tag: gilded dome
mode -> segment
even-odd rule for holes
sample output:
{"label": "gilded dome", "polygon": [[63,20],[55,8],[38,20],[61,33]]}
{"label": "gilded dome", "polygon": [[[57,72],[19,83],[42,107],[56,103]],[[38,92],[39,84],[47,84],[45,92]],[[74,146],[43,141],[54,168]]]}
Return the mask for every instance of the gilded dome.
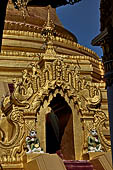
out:
{"label": "gilded dome", "polygon": [[[4,29],[7,30],[11,30],[28,31],[40,33],[42,28],[42,27],[47,20],[47,17],[48,7],[27,7],[27,10],[25,16],[23,16],[23,11],[15,9],[13,3],[9,0],[9,1],[6,13],[5,25]],[[55,26],[56,34],[64,38],[66,38],[73,41],[77,42],[77,40],[75,36],[70,32],[64,28],[57,16],[56,13],[56,9],[51,7],[50,10],[50,19],[54,22]]]}

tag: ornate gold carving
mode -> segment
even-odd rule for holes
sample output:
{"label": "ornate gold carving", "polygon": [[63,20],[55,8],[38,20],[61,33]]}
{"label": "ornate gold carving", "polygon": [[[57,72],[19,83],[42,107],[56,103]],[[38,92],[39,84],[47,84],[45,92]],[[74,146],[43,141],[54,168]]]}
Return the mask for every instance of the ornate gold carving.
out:
{"label": "ornate gold carving", "polygon": [[107,151],[111,149],[110,146],[111,148],[111,141],[107,139],[106,138],[103,133],[103,129],[106,129],[108,132],[109,128],[109,119],[106,114],[102,111],[101,110],[97,110],[96,114],[94,116],[94,125],[96,128],[100,137],[101,142],[104,148],[104,151]]}
{"label": "ornate gold carving", "polygon": [[[102,146],[103,151],[107,151],[110,147],[110,141],[104,134],[104,130],[109,130],[108,125],[108,117],[100,108],[102,100],[102,96],[101,91],[97,84],[91,82],[91,79],[88,77],[83,77],[82,69],[81,69],[79,64],[77,64],[79,60],[82,66],[84,60],[88,61],[88,64],[92,63],[101,67],[102,65],[96,54],[88,48],[84,47],[77,43],[75,41],[71,34],[65,33],[64,35],[63,29],[59,30],[55,26],[50,20],[49,9],[48,10],[48,19],[46,24],[42,27],[35,25],[25,23],[9,21],[5,21],[4,39],[8,40],[12,39],[21,40],[26,39],[27,42],[30,41],[40,44],[43,43],[42,36],[39,29],[42,29],[42,33],[45,40],[47,44],[46,52],[41,54],[35,53],[39,50],[37,46],[37,51],[32,52],[32,50],[28,48],[29,52],[26,52],[27,49],[22,48],[19,52],[20,48],[16,48],[8,49],[4,46],[0,54],[1,60],[17,60],[21,58],[23,64],[24,58],[26,62],[34,60],[34,56],[38,63],[32,63],[27,67],[30,69],[23,70],[21,78],[14,80],[14,92],[11,96],[5,97],[3,102],[2,111],[0,111],[0,163],[6,164],[9,166],[10,163],[13,164],[23,163],[23,155],[25,154],[25,150],[26,144],[25,140],[31,130],[37,130],[38,134],[37,134],[41,142],[41,146],[46,152],[46,142],[45,126],[46,116],[52,109],[48,107],[52,99],[59,93],[64,98],[71,108],[73,116],[73,128],[75,155],[77,155],[77,159],[82,159],[82,155],[88,151],[88,145],[87,138],[91,129],[94,128],[97,130]],[[67,46],[73,56],[71,55],[61,55],[62,52],[59,49],[65,48],[63,50],[64,54],[66,54],[65,50]],[[54,46],[59,48],[55,51]],[[87,74],[92,74],[92,71]],[[75,53],[77,48],[77,54]],[[59,47],[60,43],[61,47]],[[57,50],[59,53],[57,54]]]}
{"label": "ornate gold carving", "polygon": [[3,107],[4,107],[8,104],[10,103],[10,96],[8,96],[4,98],[3,103]]}
{"label": "ornate gold carving", "polygon": [[21,10],[22,10],[23,14],[24,18],[27,10],[27,5],[29,1],[32,1],[30,0],[13,0],[14,6],[16,9]]}
{"label": "ornate gold carving", "polygon": [[[13,104],[12,109],[12,111],[6,116],[5,114],[2,118],[1,116],[0,125],[0,130],[2,131],[3,135],[2,140],[0,142],[0,151],[1,149],[0,155],[0,159],[1,163],[10,162],[17,162],[17,163],[22,161],[22,154],[24,139],[24,133],[25,135],[24,128],[23,111],[18,109],[18,107],[15,107]],[[4,126],[4,122],[5,124],[5,129]]]}
{"label": "ornate gold carving", "polygon": [[84,77],[80,77],[80,70],[79,66],[73,66],[64,62],[63,59],[57,59],[52,63],[48,63],[45,69],[41,70],[39,65],[34,63],[32,63],[32,73],[28,73],[26,69],[23,72],[22,82],[18,85],[17,86],[13,95],[14,95],[15,100],[19,102],[21,104],[29,104],[29,107],[33,109],[36,104],[36,102],[39,106],[41,101],[42,102],[46,94],[47,95],[48,95],[49,89],[53,89],[60,87],[64,90],[67,90],[68,92],[69,97],[74,97],[74,102],[79,104],[79,110],[83,110],[88,112],[97,110],[101,101],[101,92],[99,88],[94,84],[94,85]]}
{"label": "ornate gold carving", "polygon": [[[40,133],[39,137],[45,151],[45,146],[44,142],[46,137],[42,132],[45,128],[44,123],[45,119],[44,117],[48,110],[47,110],[49,103],[48,99],[55,97],[56,94],[59,93],[63,96],[65,96],[70,106],[74,105],[72,109],[74,115],[74,108],[78,108],[75,113],[78,114],[76,117],[82,125],[83,132],[80,132],[84,142],[83,145],[83,152],[82,154],[87,152],[87,138],[92,127],[92,123],[96,128],[102,145],[102,149],[104,148],[105,152],[109,148],[110,150],[110,144],[108,140],[104,137],[102,129],[108,119],[106,115],[102,112],[100,108],[102,97],[100,88],[96,84],[91,82],[88,77],[84,77],[80,74],[81,70],[80,66],[67,61],[63,58],[53,59],[53,57],[51,61],[51,56],[45,59],[41,58],[39,63],[31,63],[31,70],[25,70],[22,72],[22,76],[21,80],[16,80],[14,85],[15,89],[10,102],[12,106],[8,112],[8,114],[5,119],[15,127],[15,131],[11,133],[13,133],[13,138],[8,140],[8,142],[1,142],[0,145],[1,152],[1,156],[6,155],[6,147],[9,154],[15,159],[18,149],[21,156],[25,153],[24,149],[25,142],[25,138],[31,130],[36,130]],[[43,122],[40,131],[38,126],[41,122],[37,123],[38,119]],[[4,109],[5,114],[7,110],[7,102],[5,102]],[[18,145],[20,141],[21,145]]]}

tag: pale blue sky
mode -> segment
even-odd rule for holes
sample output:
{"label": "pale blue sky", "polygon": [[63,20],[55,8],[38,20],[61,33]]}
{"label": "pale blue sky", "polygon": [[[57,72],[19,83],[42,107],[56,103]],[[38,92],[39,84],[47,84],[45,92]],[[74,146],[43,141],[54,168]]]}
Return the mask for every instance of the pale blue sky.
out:
{"label": "pale blue sky", "polygon": [[91,49],[97,53],[100,57],[104,54],[102,54],[102,49],[99,47],[94,47],[91,45],[91,41],[94,37],[100,33],[100,15],[99,10],[100,4],[100,0],[80,0],[82,1],[73,5],[74,6],[70,5],[64,6],[57,8],[57,14],[65,28],[72,32],[77,37],[78,41],[78,43],[87,47]]}

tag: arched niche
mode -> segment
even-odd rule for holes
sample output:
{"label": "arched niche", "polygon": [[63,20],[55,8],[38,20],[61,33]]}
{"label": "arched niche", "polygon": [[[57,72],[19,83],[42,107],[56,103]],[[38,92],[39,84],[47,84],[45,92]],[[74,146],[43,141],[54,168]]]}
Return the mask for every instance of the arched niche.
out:
{"label": "arched niche", "polygon": [[[46,119],[46,151],[49,153],[55,153],[60,150],[63,154],[64,155],[64,159],[74,159],[75,155],[74,148],[74,143],[73,126],[72,111],[70,107],[63,97],[58,93],[56,95],[51,101],[49,105],[50,108],[51,106],[51,112],[47,114]],[[71,138],[70,139],[70,140],[67,139]]]}
{"label": "arched niche", "polygon": [[[47,98],[45,98],[43,102],[37,115],[37,121],[38,119],[37,125],[37,129],[39,136],[41,145],[45,152],[46,152],[46,148],[47,150],[48,151],[46,138],[47,138],[47,121],[51,121],[49,119],[50,113],[55,114],[54,111],[55,103],[60,101],[57,99],[60,98],[65,104],[65,109],[68,109],[70,113],[67,112],[67,119],[65,116],[66,116],[64,112],[64,115],[59,113],[60,114],[59,117],[60,121],[65,117],[65,125],[61,124],[63,125],[62,131],[59,132],[62,134],[59,134],[59,140],[58,147],[53,151],[51,152],[55,152],[57,149],[61,149],[66,159],[74,159],[78,160],[82,159],[83,143],[83,133],[82,124],[81,122],[79,110],[77,104],[75,105],[73,101],[73,99],[68,98],[68,96],[66,92],[65,93],[61,90],[63,89],[57,89],[53,92],[55,93],[50,93]],[[66,155],[66,152],[68,151],[70,156]],[[58,111],[56,115],[58,118]],[[53,140],[53,144],[54,146],[54,142]],[[71,143],[72,145],[71,147],[70,145]],[[60,128],[62,127],[57,127]],[[71,134],[70,132],[71,129]],[[73,136],[68,136],[71,135]],[[52,145],[52,140],[51,143]],[[69,143],[70,141],[70,144]]]}

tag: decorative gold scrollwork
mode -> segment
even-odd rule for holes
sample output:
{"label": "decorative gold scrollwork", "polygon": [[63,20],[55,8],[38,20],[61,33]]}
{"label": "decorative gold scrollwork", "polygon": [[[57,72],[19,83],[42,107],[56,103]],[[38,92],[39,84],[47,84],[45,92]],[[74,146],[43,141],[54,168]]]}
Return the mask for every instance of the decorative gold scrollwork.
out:
{"label": "decorative gold scrollwork", "polygon": [[107,139],[106,138],[103,132],[104,130],[104,128],[107,132],[108,134],[109,132],[109,119],[103,111],[99,110],[98,110],[94,116],[94,125],[96,128],[100,137],[100,139],[105,151],[112,149],[111,148],[111,142],[109,138],[109,140]]}
{"label": "decorative gold scrollwork", "polygon": [[[15,82],[15,89],[10,102],[10,98],[4,100],[4,112],[8,102],[11,106],[7,115],[5,115],[7,121],[9,126],[11,125],[14,127],[14,131],[12,132],[13,136],[10,140],[2,141],[0,143],[0,149],[2,149],[2,156],[7,154],[5,150],[7,148],[8,153],[14,158],[18,150],[21,154],[21,155],[25,153],[23,146],[25,142],[25,138],[28,134],[29,131],[36,128],[37,114],[41,107],[43,107],[43,103],[46,97],[47,101],[50,95],[54,96],[54,92],[59,91],[65,96],[66,95],[69,101],[73,101],[73,105],[75,106],[77,105],[78,110],[78,114],[83,123],[84,143],[85,153],[86,151],[86,140],[91,127],[87,124],[94,124],[98,133],[103,148],[106,150],[110,148],[110,143],[108,139],[104,135],[102,130],[106,125],[108,119],[105,113],[101,111],[100,107],[102,99],[101,91],[97,85],[93,83],[86,77],[82,77],[80,73],[80,66],[74,66],[70,63],[66,63],[65,60],[58,58],[60,59],[55,59],[51,62],[46,63],[43,69],[36,63],[31,64],[32,67],[30,71],[26,70],[23,71],[21,82],[18,78]],[[88,117],[88,120],[85,118]],[[3,132],[0,133],[3,135]]]}

